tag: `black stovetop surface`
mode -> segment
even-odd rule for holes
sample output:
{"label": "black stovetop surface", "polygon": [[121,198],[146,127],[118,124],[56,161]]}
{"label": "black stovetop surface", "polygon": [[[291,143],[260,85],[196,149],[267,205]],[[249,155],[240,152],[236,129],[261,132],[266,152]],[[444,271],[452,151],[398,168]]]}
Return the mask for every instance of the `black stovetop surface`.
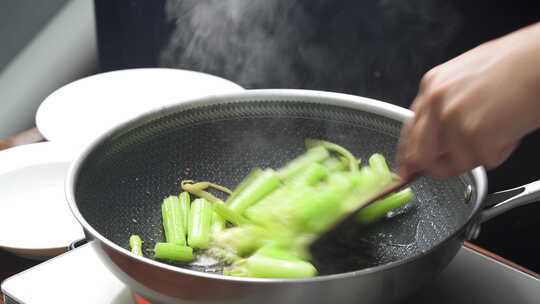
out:
{"label": "black stovetop surface", "polygon": [[[431,0],[394,1],[390,0],[346,1],[318,0],[249,0],[250,10],[255,11],[255,17],[243,16],[240,27],[220,28],[220,36],[200,37],[190,32],[193,21],[210,22],[192,18],[196,11],[200,14],[199,5],[206,5],[205,12],[221,13],[225,6],[216,6],[213,0],[185,0],[181,1],[161,0],[121,0],[117,1],[95,0],[100,58],[102,71],[139,67],[176,67],[211,73],[231,80],[247,88],[299,88],[337,91],[375,98],[408,107],[415,94],[420,77],[429,69],[481,43],[540,20],[540,2],[536,0],[503,1]],[[537,233],[540,227],[540,204],[533,204],[516,209],[486,223],[476,243],[534,271],[540,272],[540,244]],[[503,190],[539,179],[540,132],[527,137],[512,157],[501,167],[488,173],[490,192]],[[260,34],[274,38],[270,44],[261,44]],[[166,8],[172,8],[176,2],[176,12],[166,14]],[[186,46],[193,42],[196,48],[188,50]],[[173,35],[177,38],[178,43],[171,43]],[[284,11],[271,13],[272,8]],[[282,35],[273,35],[280,30]],[[245,47],[254,44],[256,48]]]}

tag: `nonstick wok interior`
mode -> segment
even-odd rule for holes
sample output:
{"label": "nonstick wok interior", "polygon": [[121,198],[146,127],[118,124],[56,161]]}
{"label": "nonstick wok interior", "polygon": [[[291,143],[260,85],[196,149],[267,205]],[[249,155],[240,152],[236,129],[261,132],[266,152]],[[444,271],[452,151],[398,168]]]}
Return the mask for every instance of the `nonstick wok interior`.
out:
{"label": "nonstick wok interior", "polygon": [[[383,153],[394,169],[394,159],[401,123],[374,114],[333,105],[301,102],[264,100],[226,103],[187,108],[181,106],[142,118],[109,136],[90,153],[80,170],[75,189],[75,196],[80,213],[97,232],[126,249],[130,235],[139,234],[144,241],[145,254],[150,257],[154,243],[163,240],[160,205],[165,196],[179,194],[179,182],[184,179],[209,180],[233,188],[255,167],[279,167],[304,151],[304,139],[309,138],[325,139],[343,145],[365,161],[373,152]],[[336,237],[317,245],[313,251],[316,265],[322,275],[347,272],[384,264],[414,256],[431,248],[463,226],[473,211],[475,198],[466,201],[464,193],[473,180],[468,175],[444,181],[422,178],[412,185],[415,195],[413,203],[393,217],[367,228],[347,224],[335,233]],[[206,270],[198,266],[191,269]]]}

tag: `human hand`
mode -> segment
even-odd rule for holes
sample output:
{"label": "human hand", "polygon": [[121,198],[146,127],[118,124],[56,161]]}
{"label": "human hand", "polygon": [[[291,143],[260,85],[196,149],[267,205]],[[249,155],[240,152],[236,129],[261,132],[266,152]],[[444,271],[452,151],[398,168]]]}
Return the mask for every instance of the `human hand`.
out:
{"label": "human hand", "polygon": [[486,43],[434,68],[425,74],[420,84],[419,92],[411,107],[415,114],[403,127],[398,150],[398,162],[400,166],[400,176],[406,177],[419,172],[436,177],[443,178],[457,175],[481,165],[490,168],[498,167],[514,150],[522,137],[540,127],[540,22],[498,39]]}

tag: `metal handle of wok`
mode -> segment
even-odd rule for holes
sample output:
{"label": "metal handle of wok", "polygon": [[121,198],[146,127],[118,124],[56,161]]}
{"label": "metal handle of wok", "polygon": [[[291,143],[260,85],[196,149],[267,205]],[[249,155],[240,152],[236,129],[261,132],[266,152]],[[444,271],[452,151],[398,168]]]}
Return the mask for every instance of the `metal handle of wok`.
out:
{"label": "metal handle of wok", "polygon": [[540,201],[540,180],[528,184],[511,189],[493,193],[488,195],[485,200],[485,208],[480,215],[480,224],[507,211],[514,208],[537,201]]}

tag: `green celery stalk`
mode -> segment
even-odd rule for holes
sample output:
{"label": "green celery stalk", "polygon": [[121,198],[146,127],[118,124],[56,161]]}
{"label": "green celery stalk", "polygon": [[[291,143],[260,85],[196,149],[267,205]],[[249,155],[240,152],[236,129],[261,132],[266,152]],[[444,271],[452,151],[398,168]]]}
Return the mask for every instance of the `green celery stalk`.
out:
{"label": "green celery stalk", "polygon": [[315,188],[307,185],[287,185],[277,190],[257,204],[247,209],[244,213],[247,218],[253,222],[263,226],[269,227],[274,226],[279,223],[286,223],[290,221],[290,214],[287,213],[289,206],[295,202],[315,192]]}
{"label": "green celery stalk", "polygon": [[292,250],[288,250],[276,244],[271,243],[266,245],[265,245],[258,249],[256,253],[257,254],[263,255],[267,257],[274,258],[282,260],[286,260],[295,261],[302,260],[300,257],[295,254]]}
{"label": "green celery stalk", "polygon": [[291,178],[288,182],[289,184],[296,185],[300,186],[305,184],[310,185],[314,185],[316,184],[328,176],[329,170],[327,167],[319,163],[313,163],[308,165],[305,169],[301,171]]}
{"label": "green celery stalk", "polygon": [[129,243],[130,247],[132,253],[139,256],[143,256],[142,249],[142,244],[143,242],[139,235],[131,235],[129,239]]}
{"label": "green celery stalk", "polygon": [[375,202],[370,205],[363,208],[357,213],[356,218],[357,222],[364,225],[368,225],[373,223],[385,217],[389,212],[393,210],[401,207],[405,205],[410,202],[413,197],[413,192],[411,188],[406,188],[398,192],[392,194],[383,199],[379,200]]}
{"label": "green celery stalk", "polygon": [[215,212],[219,215],[225,220],[235,225],[248,224],[251,222],[241,215],[235,212],[227,206],[226,206],[224,202],[210,193],[203,190],[198,189],[191,184],[187,183],[182,184],[182,189],[196,196],[204,199],[211,203]]}
{"label": "green celery stalk", "polygon": [[234,276],[239,276],[261,278],[278,278],[293,279],[313,277],[317,275],[317,270],[312,264],[306,261],[298,260],[280,259],[266,256],[262,254],[254,254],[248,258],[237,262],[224,270],[224,274]]}
{"label": "green celery stalk", "polygon": [[227,199],[229,201],[236,199],[239,193],[243,192],[245,188],[253,182],[263,171],[261,168],[256,168],[250,172],[247,177],[242,180],[241,182]]}
{"label": "green celery stalk", "polygon": [[213,240],[213,246],[220,247],[237,256],[245,256],[252,253],[261,246],[263,241],[269,237],[262,228],[250,225],[243,226],[226,229],[214,235]]}
{"label": "green celery stalk", "polygon": [[295,188],[300,188],[290,184],[286,184],[281,187],[277,189],[250,207],[246,209],[245,213],[246,217],[249,210],[265,208],[269,206],[274,206],[281,202],[288,197],[291,193],[295,191]]}
{"label": "green celery stalk", "polygon": [[320,187],[319,190],[301,198],[289,206],[288,210],[283,213],[290,214],[296,224],[304,227],[305,231],[318,233],[328,229],[330,225],[345,214],[344,210],[340,206],[341,202],[350,194],[352,185],[353,184],[348,174],[344,173],[336,173],[329,177],[328,183]]}
{"label": "green celery stalk", "polygon": [[328,169],[329,172],[342,171],[347,169],[348,165],[348,163],[346,159],[339,159],[334,157],[330,157],[321,163]]}
{"label": "green celery stalk", "polygon": [[210,237],[212,217],[213,210],[212,206],[209,202],[204,199],[199,198],[194,200],[191,205],[189,221],[188,222],[188,243],[190,247],[203,249],[208,248],[210,241]]}
{"label": "green celery stalk", "polygon": [[224,219],[232,224],[236,226],[242,225],[249,224],[252,222],[243,216],[234,211],[221,201],[222,202],[214,202],[212,205],[215,212]]}
{"label": "green celery stalk", "polygon": [[309,149],[303,154],[289,162],[283,167],[276,172],[282,180],[286,180],[292,177],[309,165],[309,164],[322,161],[329,157],[329,153],[327,149],[323,147],[315,147]]}
{"label": "green celery stalk", "polygon": [[370,167],[374,170],[383,175],[391,175],[391,172],[385,159],[383,155],[378,153],[376,153],[371,155],[368,161]]}
{"label": "green celery stalk", "polygon": [[369,163],[369,167],[373,169],[379,176],[380,182],[383,184],[387,184],[394,180],[394,174],[391,172],[389,167],[383,155],[381,154],[376,153],[371,156],[370,157],[368,161]]}
{"label": "green celery stalk", "polygon": [[163,200],[162,207],[162,213],[163,223],[165,234],[165,238],[168,243],[172,243],[180,245],[186,245],[186,232],[184,228],[183,217],[181,206],[178,197],[174,196],[169,196]]}
{"label": "green celery stalk", "polygon": [[234,211],[240,214],[246,209],[276,189],[281,185],[281,180],[273,169],[265,169],[248,184],[244,188],[243,190],[239,192],[231,199],[227,200],[226,204]]}
{"label": "green celery stalk", "polygon": [[226,225],[225,226],[225,221],[220,215],[215,212],[213,212],[212,215],[211,234],[214,235],[217,233],[218,233],[225,229]]}
{"label": "green celery stalk", "polygon": [[190,211],[190,204],[191,204],[190,200],[190,196],[188,192],[184,192],[180,193],[179,198],[179,199],[182,216],[182,222],[184,225],[184,231],[187,232],[188,226],[188,222]]}
{"label": "green celery stalk", "polygon": [[343,147],[334,143],[322,140],[306,139],[306,145],[308,148],[319,147],[323,147],[329,151],[332,151],[337,153],[344,157],[348,162],[349,170],[353,172],[358,171],[358,169],[360,162],[350,151]]}
{"label": "green celery stalk", "polygon": [[173,261],[180,262],[189,262],[193,261],[194,257],[193,255],[193,251],[191,247],[176,244],[159,242],[155,244],[154,252],[154,256],[156,259]]}
{"label": "green celery stalk", "polygon": [[351,179],[354,185],[353,189],[348,197],[343,200],[341,204],[342,208],[347,212],[356,210],[364,205],[367,201],[367,200],[390,184],[391,181],[382,176],[375,170],[368,166],[364,166],[360,171],[351,175]]}

